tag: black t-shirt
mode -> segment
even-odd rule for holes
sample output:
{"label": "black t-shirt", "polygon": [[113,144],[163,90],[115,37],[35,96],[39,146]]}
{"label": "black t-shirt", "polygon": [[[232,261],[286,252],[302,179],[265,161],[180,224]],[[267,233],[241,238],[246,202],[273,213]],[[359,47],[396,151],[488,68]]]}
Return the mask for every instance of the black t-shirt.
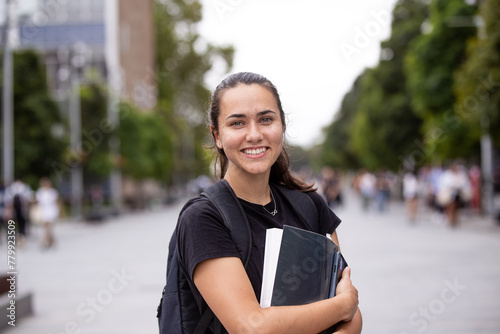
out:
{"label": "black t-shirt", "polygon": [[[188,271],[191,289],[202,312],[206,306],[199,292],[192,281],[194,270],[197,264],[208,259],[222,257],[240,257],[229,231],[226,227],[217,209],[208,200],[204,199],[196,202],[186,209],[180,218],[178,247],[184,266]],[[239,199],[246,214],[251,228],[253,245],[250,259],[246,271],[253,287],[257,300],[260,300],[266,231],[269,228],[283,228],[284,224],[308,230],[312,229],[297,216],[295,208],[291,207],[287,200],[281,197],[280,191],[273,190],[273,194],[277,205],[277,213],[274,217],[266,211],[262,205],[255,204]],[[319,231],[313,231],[322,234],[332,233],[340,223],[340,220],[326,204],[323,198],[316,191],[308,193],[315,204],[319,214]],[[266,207],[268,211],[274,210],[274,203],[270,202]]]}

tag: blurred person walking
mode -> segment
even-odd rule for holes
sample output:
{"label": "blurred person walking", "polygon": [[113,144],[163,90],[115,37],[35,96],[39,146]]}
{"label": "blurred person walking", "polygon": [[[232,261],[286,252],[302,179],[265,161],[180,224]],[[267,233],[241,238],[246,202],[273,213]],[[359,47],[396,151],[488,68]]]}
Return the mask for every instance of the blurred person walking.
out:
{"label": "blurred person walking", "polygon": [[456,227],[458,222],[457,212],[459,208],[464,206],[470,199],[470,185],[468,175],[464,168],[456,164],[452,164],[443,174],[440,180],[439,190],[437,199],[439,204],[443,206],[447,221],[450,227]]}
{"label": "blurred person walking", "polygon": [[53,233],[53,226],[56,220],[59,216],[58,192],[52,186],[51,181],[47,178],[42,178],[40,181],[40,187],[35,194],[39,212],[39,219],[43,227],[43,233],[41,242],[43,248],[49,248],[53,246],[55,241]]}
{"label": "blurred person walking", "polygon": [[470,206],[471,211],[475,214],[480,214],[481,212],[481,173],[480,169],[476,164],[470,168],[469,173],[469,178],[471,191]]}
{"label": "blurred person walking", "polygon": [[6,219],[12,219],[16,222],[19,234],[18,242],[21,248],[23,246],[26,240],[28,232],[28,218],[29,204],[32,198],[32,189],[20,179],[16,179],[5,191],[5,211]]}
{"label": "blurred person walking", "polygon": [[375,185],[376,191],[376,198],[377,210],[382,213],[386,211],[387,207],[390,197],[390,193],[391,181],[388,172],[384,170],[379,170],[376,175]]}
{"label": "blurred person walking", "polygon": [[408,220],[412,224],[416,222],[416,218],[418,206],[418,195],[419,183],[417,177],[413,171],[409,171],[404,174],[403,180],[403,196],[405,200],[406,210]]}
{"label": "blurred person walking", "polygon": [[332,209],[336,208],[342,205],[340,179],[334,169],[328,166],[324,166],[321,171],[321,178],[319,190],[325,199],[329,207]]}
{"label": "blurred person walking", "polygon": [[442,206],[438,203],[437,198],[438,194],[440,190],[440,181],[444,171],[441,165],[437,164],[432,167],[429,173],[427,181],[428,185],[427,202],[428,207],[442,212]]}
{"label": "blurred person walking", "polygon": [[362,200],[362,209],[365,211],[369,209],[372,200],[375,195],[376,187],[375,189],[376,183],[376,178],[371,172],[364,170],[361,175],[359,179],[359,189],[361,194]]}

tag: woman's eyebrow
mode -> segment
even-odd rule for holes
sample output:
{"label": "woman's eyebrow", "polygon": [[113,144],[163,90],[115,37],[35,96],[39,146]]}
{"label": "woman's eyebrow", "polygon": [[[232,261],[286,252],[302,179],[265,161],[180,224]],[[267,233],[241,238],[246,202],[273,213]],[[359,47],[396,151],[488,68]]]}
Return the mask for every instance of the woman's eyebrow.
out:
{"label": "woman's eyebrow", "polygon": [[[246,114],[242,113],[236,113],[234,114],[228,115],[226,119],[237,118],[246,118],[247,116]],[[276,112],[272,110],[264,110],[258,113],[257,112],[257,116],[260,116],[258,117],[271,113],[276,114]]]}
{"label": "woman's eyebrow", "polygon": [[232,114],[226,117],[228,118],[225,119],[236,118],[246,118],[246,114]]}
{"label": "woman's eyebrow", "polygon": [[270,113],[275,114],[276,114],[276,112],[272,110],[266,110],[262,111],[257,114],[258,116],[262,116]]}

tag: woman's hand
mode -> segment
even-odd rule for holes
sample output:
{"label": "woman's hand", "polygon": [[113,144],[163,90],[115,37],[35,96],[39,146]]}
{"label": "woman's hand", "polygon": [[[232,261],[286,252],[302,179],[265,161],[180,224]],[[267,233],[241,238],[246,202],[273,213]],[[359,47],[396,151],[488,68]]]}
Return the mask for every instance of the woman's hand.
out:
{"label": "woman's hand", "polygon": [[343,321],[351,321],[357,311],[359,302],[358,297],[358,292],[356,288],[352,284],[350,277],[351,271],[349,267],[346,267],[343,272],[341,279],[337,286],[336,293],[336,297],[341,300],[342,300],[343,304],[342,308],[344,312]]}

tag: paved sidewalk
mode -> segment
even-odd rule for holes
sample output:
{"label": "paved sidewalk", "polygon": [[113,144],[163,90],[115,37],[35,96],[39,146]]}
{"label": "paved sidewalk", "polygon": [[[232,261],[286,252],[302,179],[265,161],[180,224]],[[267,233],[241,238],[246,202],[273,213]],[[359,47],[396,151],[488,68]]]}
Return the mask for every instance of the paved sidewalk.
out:
{"label": "paved sidewalk", "polygon": [[403,203],[392,203],[387,213],[363,212],[358,201],[351,197],[348,208],[339,210],[338,214],[343,220],[338,232],[342,250],[352,268],[352,278],[360,294],[360,307],[364,320],[364,333],[376,334],[451,333],[477,334],[482,333],[500,333],[500,227],[489,219],[461,214],[459,227],[455,229],[447,227],[442,216],[434,212],[420,212],[418,221],[414,226],[406,221]]}
{"label": "paved sidewalk", "polygon": [[[69,222],[59,223],[55,231],[57,242],[56,248],[44,251],[40,249],[36,230],[25,248],[17,250],[18,291],[31,291],[34,295],[34,316],[17,320],[15,328],[10,328],[4,333],[15,334],[77,334],[137,334],[157,332],[156,310],[165,280],[165,269],[169,239],[173,231],[180,207],[172,207],[153,212],[145,212],[126,215],[100,223],[93,224]],[[6,243],[0,245],[3,255]],[[3,266],[3,260],[0,269],[5,270]]]}
{"label": "paved sidewalk", "polygon": [[[500,333],[500,228],[489,220],[463,216],[460,226],[453,230],[444,226],[439,216],[429,213],[422,214],[418,223],[412,226],[406,222],[402,203],[392,203],[386,214],[363,212],[356,198],[348,197],[348,206],[337,211],[343,222],[338,230],[342,250],[352,269],[352,278],[360,293],[360,306],[364,319],[364,333],[386,334],[441,333]],[[157,333],[156,309],[164,283],[168,242],[175,224],[180,205],[153,211],[126,215],[98,224],[74,223],[67,222],[56,225],[57,248],[46,251],[41,251],[36,238],[39,232],[35,230],[26,247],[17,251],[18,290],[34,292],[34,316],[16,320],[16,327],[6,329],[5,334],[134,334]],[[6,271],[6,260],[0,262],[0,271]],[[6,245],[2,242],[0,254],[6,254]]]}

